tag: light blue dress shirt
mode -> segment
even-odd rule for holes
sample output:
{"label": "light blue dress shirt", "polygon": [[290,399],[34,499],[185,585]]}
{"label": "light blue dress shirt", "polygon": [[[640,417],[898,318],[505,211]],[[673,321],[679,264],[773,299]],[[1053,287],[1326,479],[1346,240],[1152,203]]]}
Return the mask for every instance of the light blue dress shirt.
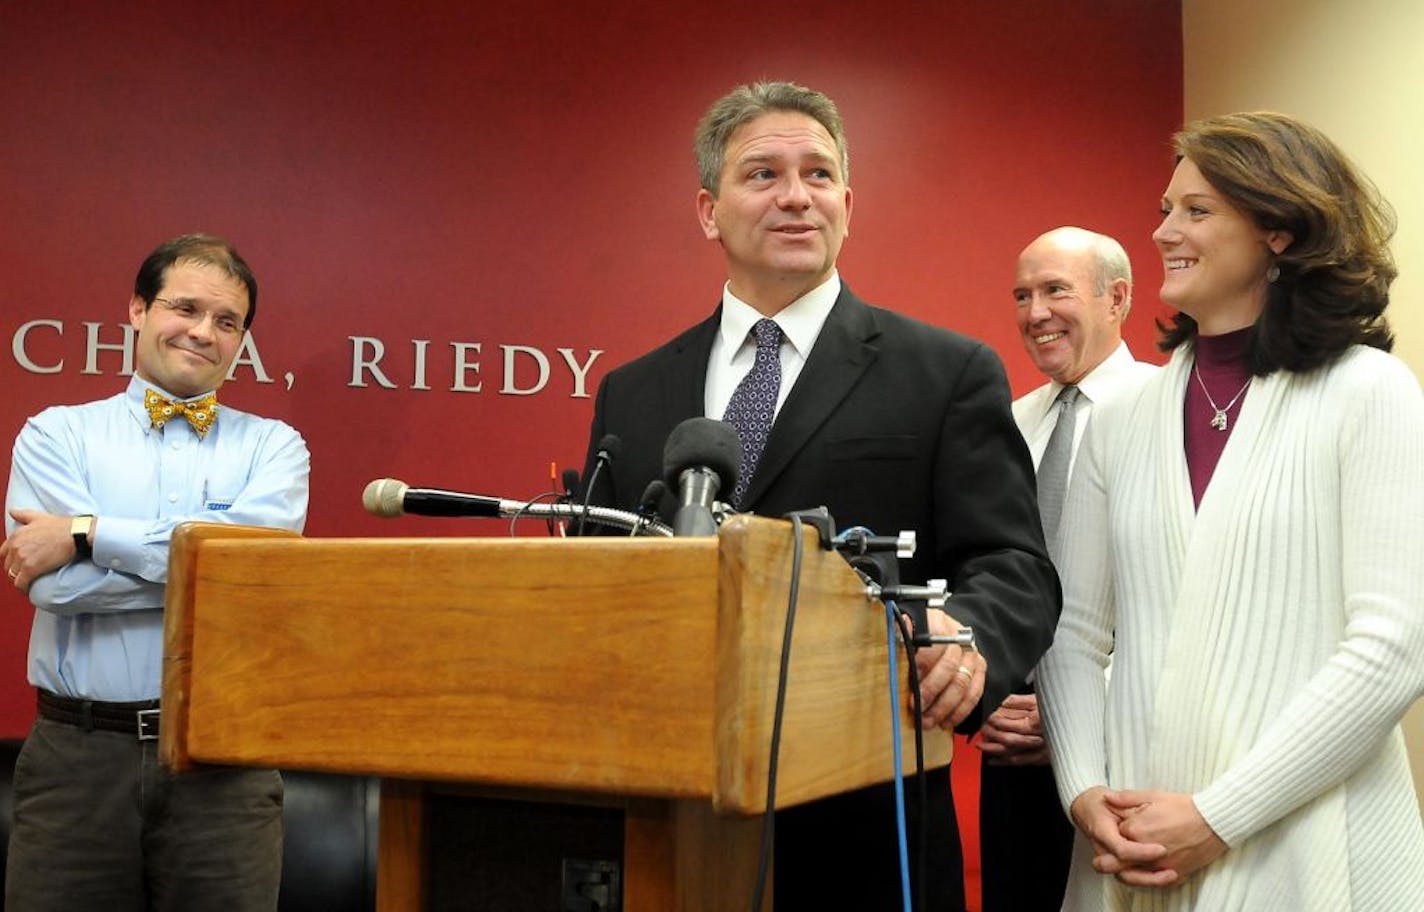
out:
{"label": "light blue dress shirt", "polygon": [[160,694],[163,642],[163,606],[171,532],[184,521],[224,522],[302,531],[306,518],[310,456],[303,438],[287,424],[221,406],[215,426],[201,440],[185,420],[169,421],[163,429],[153,429],[143,403],[146,388],[169,394],[134,375],[124,393],[82,405],[50,407],[28,421],[16,440],[7,498],[6,534],[18,527],[7,511],[27,507],[58,515],[96,515],[93,560],[76,560],[34,580],[28,593],[36,609],[29,649],[28,672],[30,683],[63,695],[109,701],[152,700]]}

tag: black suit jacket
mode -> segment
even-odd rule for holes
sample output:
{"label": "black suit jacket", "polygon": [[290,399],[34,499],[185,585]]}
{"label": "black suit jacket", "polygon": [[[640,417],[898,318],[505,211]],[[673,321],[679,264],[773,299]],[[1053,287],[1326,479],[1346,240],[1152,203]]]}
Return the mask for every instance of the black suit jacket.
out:
{"label": "black suit jacket", "polygon": [[[948,579],[953,595],[946,610],[973,629],[989,667],[982,705],[989,712],[1018,687],[1051,642],[1060,604],[1058,581],[1041,536],[1031,457],[1011,417],[1009,387],[999,358],[981,342],[866,304],[844,287],[776,420],[742,507],[765,517],[824,504],[840,529],[860,524],[881,535],[912,528],[918,535],[917,557],[901,565],[904,582]],[[661,455],[667,435],[680,421],[704,414],[705,379],[711,347],[720,325],[720,310],[662,347],[609,373],[599,386],[585,478],[598,440],[610,433],[622,438],[622,452],[596,484],[592,501],[633,510],[649,481],[662,477]],[[979,711],[962,728],[977,728]]]}

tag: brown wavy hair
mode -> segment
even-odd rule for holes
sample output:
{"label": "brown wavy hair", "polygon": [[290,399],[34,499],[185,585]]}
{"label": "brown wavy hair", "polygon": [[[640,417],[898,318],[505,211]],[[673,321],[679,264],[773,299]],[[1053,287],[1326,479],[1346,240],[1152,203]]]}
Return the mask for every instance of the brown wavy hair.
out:
{"label": "brown wavy hair", "polygon": [[[1388,246],[1395,229],[1394,212],[1375,187],[1322,132],[1292,117],[1270,111],[1222,115],[1190,123],[1173,138],[1178,161],[1188,157],[1212,186],[1261,229],[1290,231],[1293,241],[1274,261],[1280,276],[1268,285],[1267,303],[1252,330],[1248,353],[1251,371],[1260,377],[1279,369],[1302,373],[1330,362],[1356,343],[1390,351],[1394,340],[1384,315],[1397,269]],[[1189,315],[1177,313],[1169,326],[1159,322],[1164,352],[1196,338],[1197,324]]]}

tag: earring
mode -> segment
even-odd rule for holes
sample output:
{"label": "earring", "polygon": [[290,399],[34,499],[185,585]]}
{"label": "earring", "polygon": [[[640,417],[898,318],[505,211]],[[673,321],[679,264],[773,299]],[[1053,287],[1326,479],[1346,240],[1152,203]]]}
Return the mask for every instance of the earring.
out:
{"label": "earring", "polygon": [[1275,283],[1280,278],[1280,269],[1278,265],[1273,263],[1268,269],[1265,276],[1267,283]]}

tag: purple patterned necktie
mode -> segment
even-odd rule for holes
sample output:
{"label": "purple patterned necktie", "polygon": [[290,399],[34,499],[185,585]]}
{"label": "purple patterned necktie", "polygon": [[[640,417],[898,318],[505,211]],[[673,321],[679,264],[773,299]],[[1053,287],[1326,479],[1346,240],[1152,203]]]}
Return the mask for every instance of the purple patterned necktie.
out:
{"label": "purple patterned necktie", "polygon": [[767,440],[774,419],[781,378],[779,351],[783,336],[778,324],[769,319],[761,319],[751,328],[757,344],[753,367],[736,388],[722,418],[737,429],[742,443],[742,455],[738,478],[731,500],[733,506],[739,509]]}

